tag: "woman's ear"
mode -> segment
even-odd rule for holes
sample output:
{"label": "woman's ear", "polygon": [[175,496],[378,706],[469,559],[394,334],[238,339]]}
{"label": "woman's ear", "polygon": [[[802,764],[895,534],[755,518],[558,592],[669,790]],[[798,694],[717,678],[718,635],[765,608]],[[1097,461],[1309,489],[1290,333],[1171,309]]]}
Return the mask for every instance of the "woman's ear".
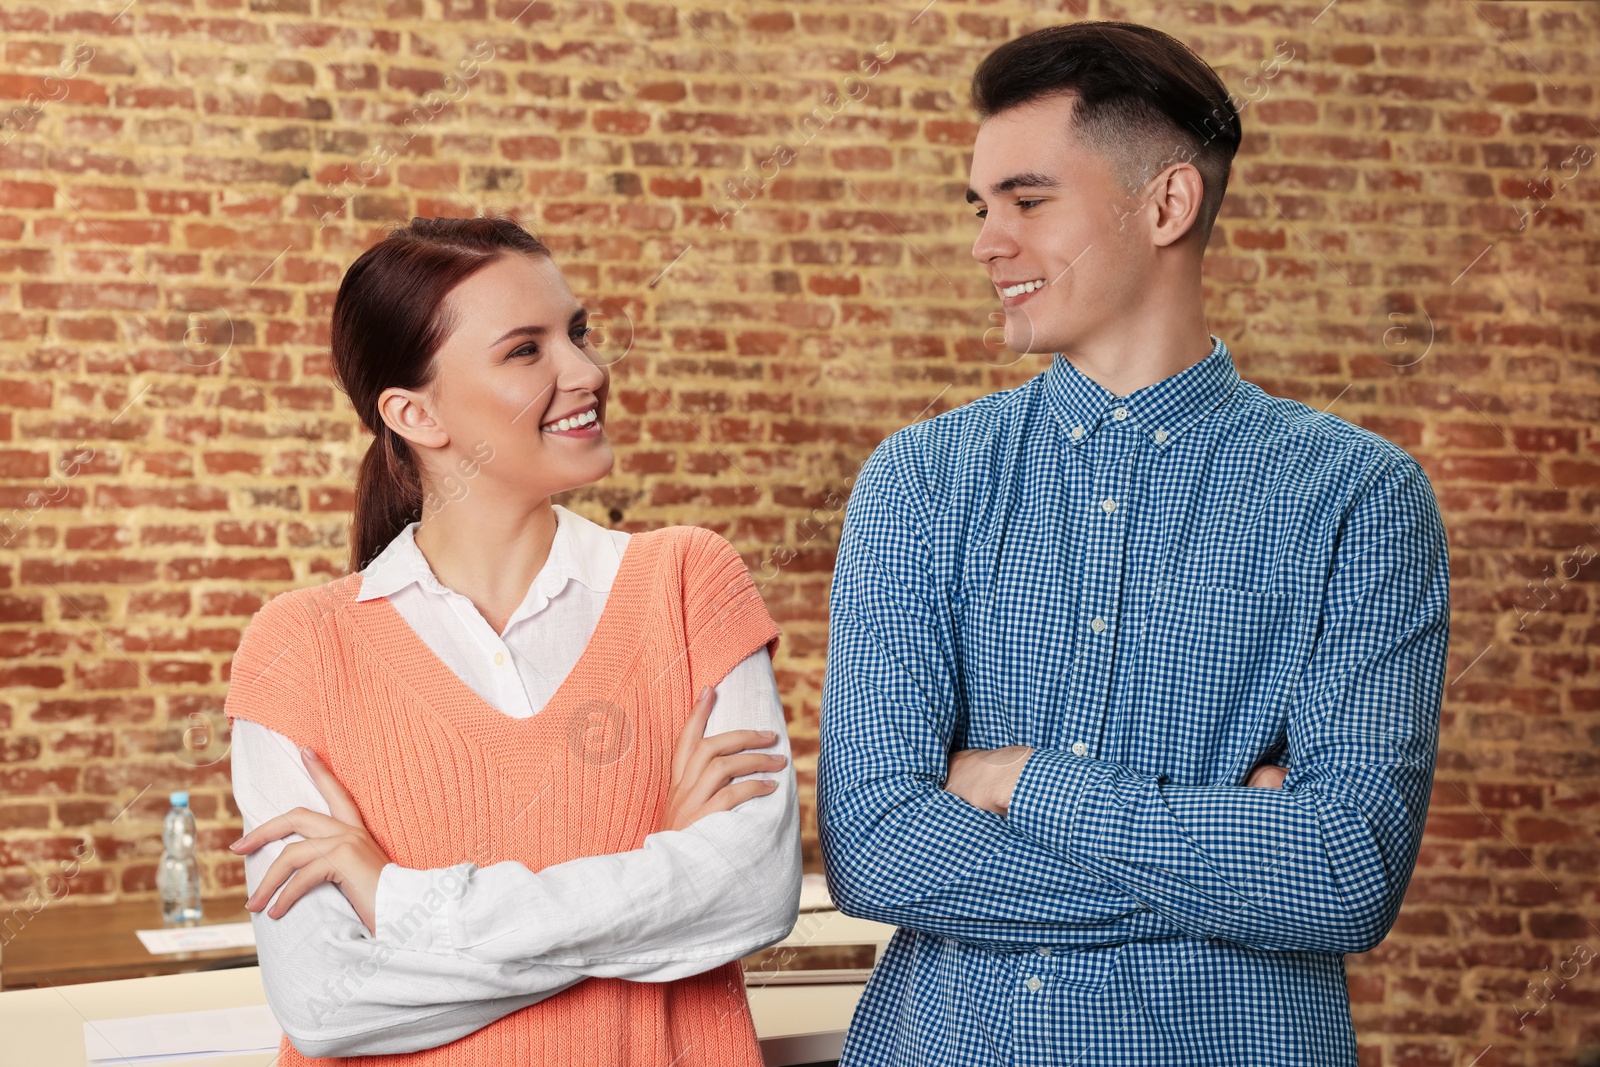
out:
{"label": "woman's ear", "polygon": [[450,436],[433,411],[434,404],[432,396],[419,391],[394,387],[383,391],[378,400],[378,413],[384,423],[417,450],[442,449],[450,444]]}

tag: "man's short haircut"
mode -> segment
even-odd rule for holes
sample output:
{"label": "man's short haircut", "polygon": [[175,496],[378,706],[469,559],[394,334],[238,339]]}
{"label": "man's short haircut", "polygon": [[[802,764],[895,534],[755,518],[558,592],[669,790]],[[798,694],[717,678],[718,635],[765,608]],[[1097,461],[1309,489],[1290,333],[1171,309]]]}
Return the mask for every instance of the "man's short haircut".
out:
{"label": "man's short haircut", "polygon": [[1202,175],[1204,192],[1196,222],[1204,248],[1225,192],[1231,163],[1242,139],[1241,121],[1230,94],[1212,68],[1184,44],[1162,31],[1138,24],[1112,21],[1084,21],[1032,31],[995,49],[979,65],[972,79],[971,99],[980,119],[1047,97],[1070,95],[1076,99],[1071,130],[1084,146],[1110,160],[1117,177],[1134,197],[1152,177],[1174,162],[1189,161]]}

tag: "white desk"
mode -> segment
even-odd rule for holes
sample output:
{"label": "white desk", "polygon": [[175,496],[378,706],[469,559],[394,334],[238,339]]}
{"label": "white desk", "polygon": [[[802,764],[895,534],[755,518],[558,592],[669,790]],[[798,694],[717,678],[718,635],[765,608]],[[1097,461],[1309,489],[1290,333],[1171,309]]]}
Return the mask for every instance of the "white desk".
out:
{"label": "white desk", "polygon": [[[148,1014],[266,1004],[258,966],[214,971],[0,992],[0,1067],[86,1067],[83,1022]],[[862,986],[858,981],[814,985],[775,983],[747,988],[753,1017],[768,1067],[837,1059]],[[893,928],[828,912],[809,919],[805,912],[785,945],[853,944],[885,943]],[[276,1052],[166,1061],[170,1067],[273,1067]]]}

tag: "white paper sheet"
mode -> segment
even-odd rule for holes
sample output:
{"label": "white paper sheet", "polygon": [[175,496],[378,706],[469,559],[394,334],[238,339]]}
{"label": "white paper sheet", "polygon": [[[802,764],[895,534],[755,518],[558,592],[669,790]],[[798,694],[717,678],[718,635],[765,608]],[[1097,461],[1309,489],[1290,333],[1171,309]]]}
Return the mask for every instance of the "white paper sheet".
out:
{"label": "white paper sheet", "polygon": [[211,1055],[224,1055],[262,1051],[277,1051],[283,1034],[267,1004],[242,1007],[109,1019],[83,1023],[87,1060],[98,1067],[116,1064],[155,1063],[176,1058]]}
{"label": "white paper sheet", "polygon": [[803,912],[834,909],[834,904],[828,892],[824,876],[820,874],[803,874],[802,879],[802,886],[799,906],[799,910]]}
{"label": "white paper sheet", "polygon": [[158,954],[235,947],[254,946],[255,942],[252,924],[248,921],[189,927],[176,927],[136,931],[137,936],[151,954]]}

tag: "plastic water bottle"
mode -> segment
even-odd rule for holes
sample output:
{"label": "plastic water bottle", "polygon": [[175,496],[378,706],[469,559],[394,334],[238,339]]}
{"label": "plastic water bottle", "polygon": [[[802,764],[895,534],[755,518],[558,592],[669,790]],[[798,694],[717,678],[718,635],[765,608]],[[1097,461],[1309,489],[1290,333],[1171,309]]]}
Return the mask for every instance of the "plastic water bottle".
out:
{"label": "plastic water bottle", "polygon": [[163,920],[168,923],[196,923],[202,918],[199,871],[195,856],[196,826],[186,790],[170,793],[171,808],[165,817],[163,831],[163,853],[157,873],[157,885],[161,896]]}

